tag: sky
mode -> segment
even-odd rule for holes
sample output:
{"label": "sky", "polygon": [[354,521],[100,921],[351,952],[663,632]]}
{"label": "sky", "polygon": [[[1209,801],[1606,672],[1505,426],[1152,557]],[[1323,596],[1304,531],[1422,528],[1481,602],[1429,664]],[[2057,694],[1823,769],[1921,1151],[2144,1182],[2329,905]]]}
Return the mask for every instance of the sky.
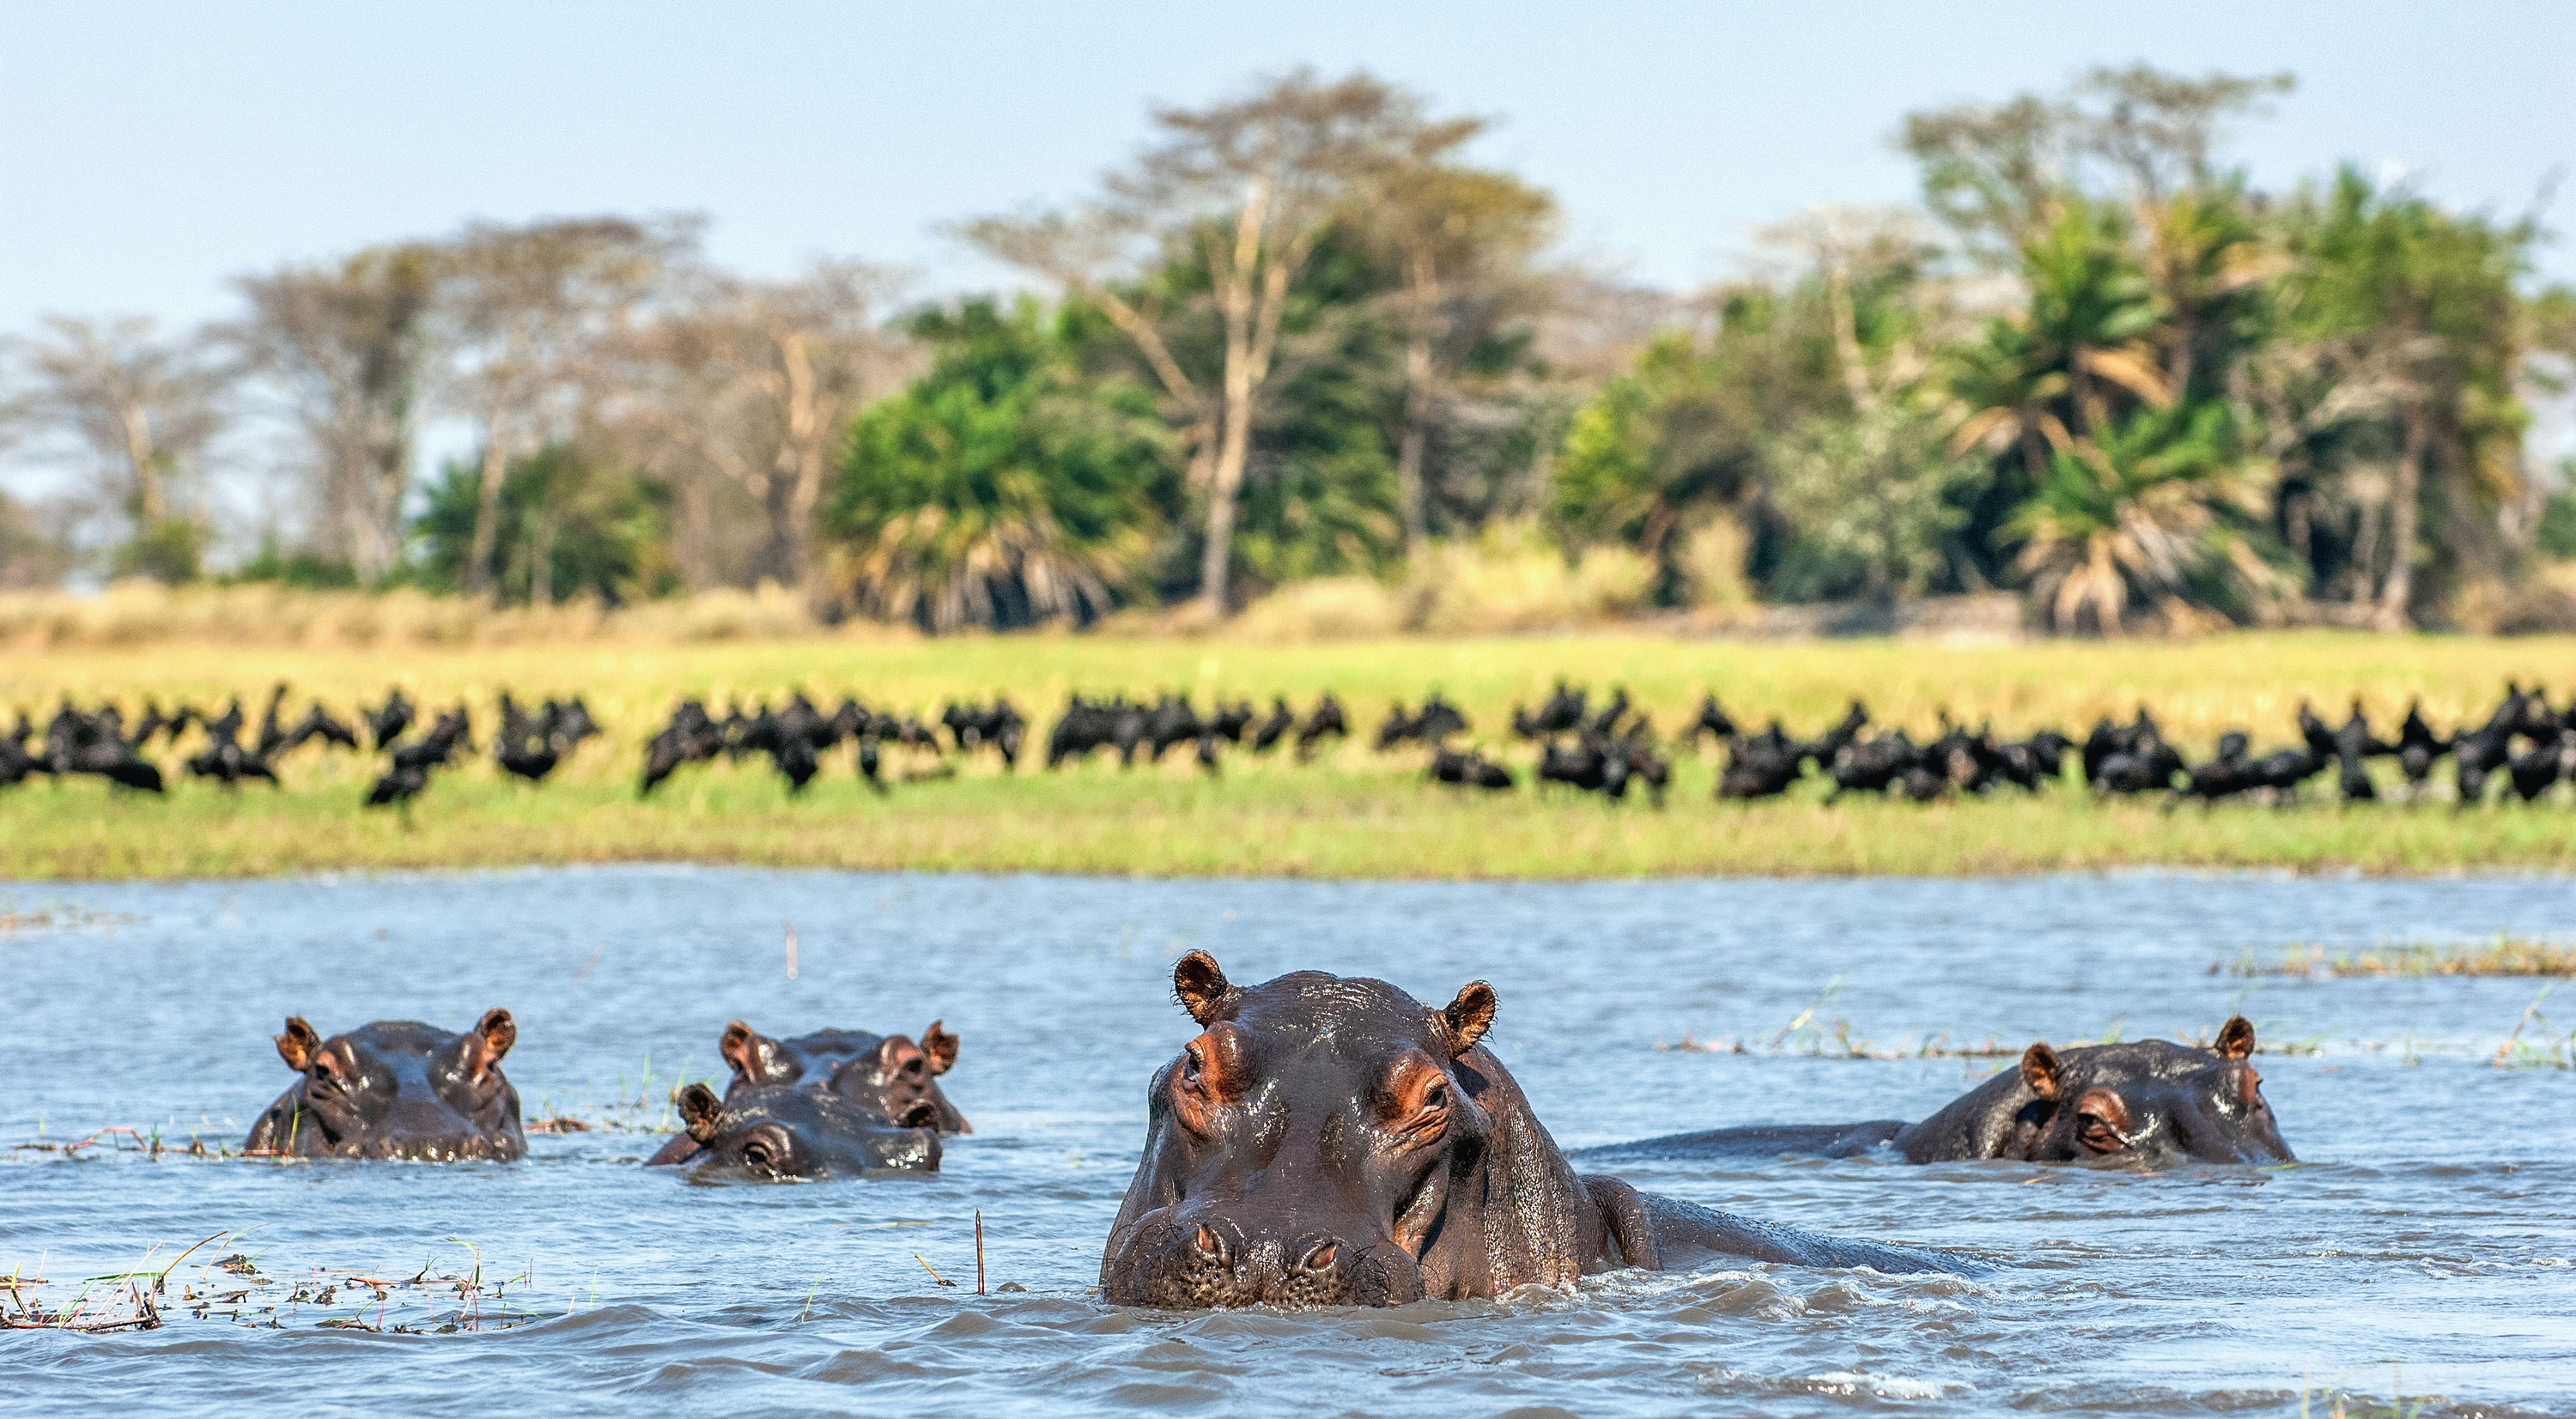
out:
{"label": "sky", "polygon": [[[926,295],[1009,282],[941,232],[954,219],[1076,196],[1141,143],[1151,105],[1203,103],[1299,63],[1335,74],[1360,66],[1429,94],[1437,109],[1502,119],[1477,155],[1556,192],[1567,212],[1569,250],[1648,283],[1687,289],[1736,270],[1759,228],[1815,204],[1908,201],[1915,177],[1888,138],[1907,110],[2055,87],[2095,63],[2296,74],[2299,89],[2231,149],[2262,184],[2285,185],[2348,160],[2467,208],[2521,215],[2552,172],[2576,167],[2576,3],[2072,4],[1401,4],[1308,0],[1293,5],[712,3],[181,4],[0,1],[0,335],[28,331],[43,313],[141,313],[187,322],[229,315],[233,276],[488,220],[598,212],[704,211],[714,258],[756,274],[784,274],[818,255],[857,257],[914,267]],[[2541,254],[2546,275],[2576,280],[2576,249],[2561,241]],[[2576,228],[2572,190],[2551,215]]]}

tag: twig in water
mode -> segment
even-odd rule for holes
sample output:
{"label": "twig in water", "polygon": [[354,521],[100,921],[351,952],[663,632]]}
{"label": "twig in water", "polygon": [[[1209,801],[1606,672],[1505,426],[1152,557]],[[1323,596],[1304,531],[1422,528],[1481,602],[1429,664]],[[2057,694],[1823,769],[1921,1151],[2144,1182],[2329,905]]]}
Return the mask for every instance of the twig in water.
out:
{"label": "twig in water", "polygon": [[977,1271],[977,1294],[981,1296],[986,1294],[985,1262],[980,1209],[976,1209],[974,1215]]}
{"label": "twig in water", "polygon": [[933,1278],[937,1285],[944,1287],[953,1287],[957,1284],[943,1277],[918,1253],[914,1253],[916,1259]]}
{"label": "twig in water", "polygon": [[2500,1066],[2507,1057],[2523,1029],[2535,1017],[2541,1003],[2554,988],[2555,982],[2544,986],[2525,1011],[2515,1027],[2498,1051],[2494,1062]]}

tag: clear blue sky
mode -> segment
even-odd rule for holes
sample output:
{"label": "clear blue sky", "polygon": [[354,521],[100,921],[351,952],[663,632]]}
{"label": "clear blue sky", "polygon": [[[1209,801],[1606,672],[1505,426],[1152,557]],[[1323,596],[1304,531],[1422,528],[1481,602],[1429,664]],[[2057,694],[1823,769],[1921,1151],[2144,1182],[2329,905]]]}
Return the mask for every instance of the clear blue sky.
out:
{"label": "clear blue sky", "polygon": [[[2551,168],[2576,165],[2576,4],[2424,3],[2037,4],[1206,4],[903,5],[758,3],[100,4],[0,0],[0,333],[25,329],[40,312],[144,311],[187,320],[225,313],[228,276],[390,238],[446,232],[470,217],[687,209],[713,214],[713,254],[754,272],[782,271],[820,253],[909,263],[938,291],[1001,280],[937,233],[943,220],[1075,194],[1139,142],[1149,102],[1198,102],[1300,61],[1334,72],[1360,65],[1428,92],[1441,107],[1507,119],[1482,155],[1558,192],[1576,249],[1619,259],[1635,278],[1684,287],[1725,272],[1755,227],[1816,203],[1906,200],[1913,178],[1886,138],[1907,109],[2056,85],[2090,63],[2144,60],[2188,72],[2294,70],[2301,88],[2234,150],[2264,183],[2284,183],[2342,160],[2418,174],[2427,190],[2460,204],[2519,214]],[[2576,278],[2576,252],[2563,242],[2542,257],[2553,277]],[[2554,215],[2576,228],[2576,186]]]}

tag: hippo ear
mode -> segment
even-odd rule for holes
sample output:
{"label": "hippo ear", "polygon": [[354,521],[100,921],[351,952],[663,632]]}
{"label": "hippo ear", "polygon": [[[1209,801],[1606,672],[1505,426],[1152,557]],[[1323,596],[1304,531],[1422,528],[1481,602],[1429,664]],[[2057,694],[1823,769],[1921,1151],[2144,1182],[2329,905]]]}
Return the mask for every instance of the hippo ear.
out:
{"label": "hippo ear", "polygon": [[322,1042],[318,1034],[301,1016],[291,1016],[286,1021],[285,1032],[274,1037],[276,1046],[281,1057],[290,1068],[300,1073],[305,1072],[310,1066],[314,1055]]}
{"label": "hippo ear", "polygon": [[1496,1012],[1498,1001],[1489,983],[1480,980],[1467,983],[1441,1013],[1440,1024],[1448,1039],[1450,1053],[1453,1058],[1463,1055],[1477,1044],[1488,1030]]}
{"label": "hippo ear", "polygon": [[464,1056],[468,1077],[480,1082],[514,1045],[517,1033],[514,1019],[506,1009],[496,1007],[486,1013],[466,1038]]}
{"label": "hippo ear", "polygon": [[2040,1099],[2053,1102],[2060,1097],[2061,1063],[2056,1053],[2046,1042],[2036,1042],[2027,1049],[2021,1060],[2019,1068],[2023,1082]]}
{"label": "hippo ear", "polygon": [[729,1023],[720,1038],[719,1054],[737,1074],[756,1080],[761,1076],[756,1046],[760,1038],[745,1021],[735,1020]]}
{"label": "hippo ear", "polygon": [[923,1033],[919,1043],[934,1076],[946,1073],[954,1066],[960,1050],[960,1037],[944,1031],[942,1021],[935,1020]]}
{"label": "hippo ear", "polygon": [[714,1092],[704,1082],[686,1084],[677,1094],[676,1106],[688,1136],[702,1147],[711,1145],[717,1134],[717,1124],[721,1106]]}
{"label": "hippo ear", "polygon": [[1204,1026],[1216,1021],[1220,1010],[1232,989],[1217,962],[1204,951],[1192,950],[1179,959],[1174,968],[1174,990],[1180,1002],[1196,1022]]}
{"label": "hippo ear", "polygon": [[2255,1031],[2250,1022],[2240,1015],[2231,1017],[2220,1030],[2213,1049],[2224,1059],[2241,1060],[2253,1055],[2255,1047]]}

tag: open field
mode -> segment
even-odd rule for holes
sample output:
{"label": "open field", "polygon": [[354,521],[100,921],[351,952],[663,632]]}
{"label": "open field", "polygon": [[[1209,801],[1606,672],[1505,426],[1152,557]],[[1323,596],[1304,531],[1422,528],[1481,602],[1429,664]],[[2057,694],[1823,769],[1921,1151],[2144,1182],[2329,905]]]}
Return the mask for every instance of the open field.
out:
{"label": "open field", "polygon": [[2320,782],[2309,807],[2163,811],[2152,803],[2096,805],[2074,791],[1922,807],[1859,801],[1823,808],[1819,783],[1782,802],[1743,807],[1710,802],[1717,753],[1681,754],[1668,808],[1529,792],[1464,799],[1420,782],[1421,750],[1382,757],[1353,742],[1308,766],[1229,753],[1222,777],[1208,781],[1182,755],[1123,774],[1110,763],[1005,778],[985,759],[954,780],[901,785],[879,800],[854,777],[844,748],[799,800],[758,760],[683,770],[650,802],[635,799],[640,747],[682,694],[750,700],[795,688],[931,714],[944,699],[1008,692],[1044,733],[1069,691],[1245,696],[1340,694],[1362,739],[1390,702],[1437,687],[1469,713],[1481,742],[1501,748],[1510,705],[1538,700],[1558,674],[1603,692],[1620,682],[1669,730],[1711,689],[1748,725],[1776,714],[1811,735],[1858,694],[1881,723],[1929,730],[1939,709],[2016,734],[2049,723],[2073,733],[2144,702],[2194,758],[2228,726],[2251,729],[2259,746],[2289,742],[2302,695],[2336,719],[2353,693],[2389,727],[2414,695],[2440,730],[2490,709],[2505,679],[2576,684],[2576,641],[2300,632],[2168,642],[1951,646],[1893,641],[1774,645],[1632,636],[1256,645],[1218,639],[1011,638],[344,650],[174,645],[14,653],[0,664],[0,712],[43,712],[59,698],[216,702],[284,680],[344,713],[397,682],[428,707],[467,697],[487,733],[493,696],[584,693],[607,732],[539,788],[507,781],[486,761],[439,775],[406,822],[357,807],[378,761],[307,749],[284,764],[285,790],[231,793],[180,779],[166,801],[110,794],[102,784],[37,782],[0,794],[0,875],[95,878],[658,860],[948,870],[1527,878],[1744,873],[1984,873],[2169,865],[2395,872],[2576,868],[2576,810],[2561,804],[2452,813],[2446,804],[2338,809]]}

